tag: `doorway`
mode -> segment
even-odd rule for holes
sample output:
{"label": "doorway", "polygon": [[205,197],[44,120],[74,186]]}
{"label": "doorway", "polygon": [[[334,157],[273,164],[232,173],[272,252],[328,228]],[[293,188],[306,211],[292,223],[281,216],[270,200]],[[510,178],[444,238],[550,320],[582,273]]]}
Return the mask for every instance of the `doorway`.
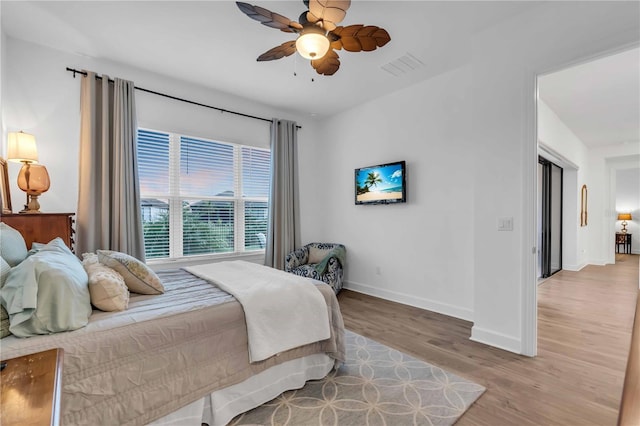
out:
{"label": "doorway", "polygon": [[538,198],[538,279],[549,277],[562,269],[562,208],[563,168],[539,155],[538,160],[538,181],[539,185]]}

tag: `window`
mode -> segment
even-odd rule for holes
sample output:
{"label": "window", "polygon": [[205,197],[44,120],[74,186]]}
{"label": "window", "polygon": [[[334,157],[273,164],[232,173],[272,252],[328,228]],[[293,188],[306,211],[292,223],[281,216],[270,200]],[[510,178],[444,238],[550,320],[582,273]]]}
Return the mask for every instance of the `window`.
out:
{"label": "window", "polygon": [[138,128],[138,162],[141,196],[141,205],[146,259],[179,258],[188,256],[263,250],[266,242],[270,155],[269,150]]}

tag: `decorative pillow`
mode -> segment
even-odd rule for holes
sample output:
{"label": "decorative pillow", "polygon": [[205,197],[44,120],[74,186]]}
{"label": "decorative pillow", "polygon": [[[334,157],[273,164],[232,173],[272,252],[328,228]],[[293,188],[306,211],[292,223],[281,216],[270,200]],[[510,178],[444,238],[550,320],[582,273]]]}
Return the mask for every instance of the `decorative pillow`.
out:
{"label": "decorative pillow", "polygon": [[8,314],[4,306],[0,306],[0,339],[1,339],[10,335],[11,334],[9,330],[10,325],[9,318]]}
{"label": "decorative pillow", "polygon": [[87,266],[97,264],[101,263],[99,261],[98,255],[95,253],[83,253],[82,256],[83,258],[82,263],[86,270]]}
{"label": "decorative pillow", "polygon": [[42,334],[47,334],[78,329],[86,325],[92,312],[88,287],[88,278],[81,263],[60,238],[55,238],[38,252],[30,256],[17,266],[12,268],[8,275],[4,286],[0,291],[0,302],[5,306],[10,318],[10,332],[19,337],[25,337]]}
{"label": "decorative pillow", "polygon": [[127,254],[119,252],[106,250],[98,250],[97,252],[100,263],[109,267],[121,274],[129,290],[134,293],[155,295],[164,293],[164,286],[154,271],[150,269],[147,265],[135,258]]}
{"label": "decorative pillow", "polygon": [[11,269],[11,267],[6,260],[2,257],[0,257],[0,289],[4,286],[7,276]]}
{"label": "decorative pillow", "polygon": [[[6,337],[11,334],[9,330],[9,317],[7,312],[4,306],[0,305],[0,339]],[[11,268],[9,264],[3,259],[5,258],[0,257],[0,289],[4,286],[6,279]]]}
{"label": "decorative pillow", "polygon": [[83,253],[83,265],[86,272],[87,272],[91,303],[98,309],[109,312],[114,311],[123,311],[128,307],[129,297],[129,291],[121,274],[105,265],[99,263],[97,255],[93,253]]}
{"label": "decorative pillow", "polygon": [[27,256],[27,250],[25,242],[20,232],[11,227],[3,222],[0,222],[0,254],[11,267],[14,267],[24,260]]}
{"label": "decorative pillow", "polygon": [[311,264],[316,264],[321,262],[329,252],[331,252],[332,248],[321,249],[316,247],[311,246],[310,248],[309,246],[309,254],[308,263]]}

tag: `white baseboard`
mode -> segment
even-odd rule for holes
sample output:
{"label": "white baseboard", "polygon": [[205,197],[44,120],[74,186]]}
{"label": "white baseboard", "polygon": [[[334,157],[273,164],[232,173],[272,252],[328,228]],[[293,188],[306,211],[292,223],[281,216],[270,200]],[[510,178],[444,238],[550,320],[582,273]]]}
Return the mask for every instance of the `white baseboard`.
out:
{"label": "white baseboard", "polygon": [[520,340],[513,337],[478,327],[479,326],[473,325],[470,340],[485,344],[519,354],[522,353],[522,345]]}
{"label": "white baseboard", "polygon": [[473,321],[473,310],[456,306],[406,294],[374,287],[366,284],[358,283],[351,281],[344,281],[344,288],[361,293],[387,300],[427,310],[468,321]]}
{"label": "white baseboard", "polygon": [[562,270],[572,271],[577,272],[579,271],[588,265],[589,264],[585,262],[577,265],[571,264],[563,264],[562,266]]}

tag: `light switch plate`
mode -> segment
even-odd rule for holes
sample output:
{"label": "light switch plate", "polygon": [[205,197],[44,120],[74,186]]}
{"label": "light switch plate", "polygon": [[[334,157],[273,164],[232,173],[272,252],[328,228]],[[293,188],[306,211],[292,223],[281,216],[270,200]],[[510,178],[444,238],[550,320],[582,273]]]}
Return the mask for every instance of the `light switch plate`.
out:
{"label": "light switch plate", "polygon": [[498,218],[498,231],[513,231],[513,217],[500,217],[502,218]]}

